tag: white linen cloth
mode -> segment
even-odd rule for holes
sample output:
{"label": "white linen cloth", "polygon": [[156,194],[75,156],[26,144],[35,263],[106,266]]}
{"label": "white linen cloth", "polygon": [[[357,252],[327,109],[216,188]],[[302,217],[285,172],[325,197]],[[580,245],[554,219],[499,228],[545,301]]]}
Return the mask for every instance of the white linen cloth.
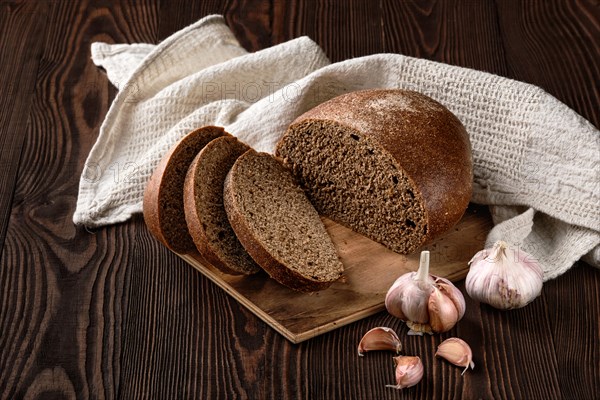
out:
{"label": "white linen cloth", "polygon": [[221,16],[213,15],[202,19],[156,45],[93,43],[92,61],[105,69],[111,82],[120,89],[103,122],[97,141],[90,153],[81,178],[74,223],[94,227],[121,222],[141,211],[144,187],[160,158],[175,142],[193,129],[206,125],[224,126],[226,130],[259,151],[271,152],[289,124],[298,116],[321,102],[346,92],[369,88],[400,88],[416,90],[441,102],[461,120],[470,136],[474,163],[474,185],[473,202],[491,206],[495,226],[488,236],[488,246],[499,238],[530,253],[542,263],[546,280],[560,275],[587,253],[589,263],[600,266],[600,133],[594,126],[565,105],[536,86],[474,70],[395,54],[378,54],[331,64],[318,45],[305,36],[253,53],[248,53],[239,44]]}

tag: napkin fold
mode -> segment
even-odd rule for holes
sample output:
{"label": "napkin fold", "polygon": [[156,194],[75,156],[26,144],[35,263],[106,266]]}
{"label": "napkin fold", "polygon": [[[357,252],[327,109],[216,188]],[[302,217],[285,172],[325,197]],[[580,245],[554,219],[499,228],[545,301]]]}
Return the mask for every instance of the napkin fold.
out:
{"label": "napkin fold", "polygon": [[145,185],[161,157],[173,144],[190,131],[204,125],[218,125],[259,151],[273,152],[277,141],[296,117],[318,104],[343,93],[368,88],[399,88],[419,91],[441,102],[462,121],[471,138],[474,166],[474,185],[473,202],[490,206],[495,225],[487,238],[488,246],[499,238],[533,255],[542,263],[545,281],[563,273],[585,254],[589,263],[600,267],[600,133],[594,126],[565,105],[538,87],[479,71],[396,54],[378,54],[331,64],[319,46],[306,36],[250,54],[241,47],[221,16],[213,15],[202,19],[156,45],[93,43],[92,61],[106,70],[109,79],[119,90],[100,129],[100,135],[90,153],[81,177],[74,223],[94,227],[121,222],[142,211],[142,201]]}

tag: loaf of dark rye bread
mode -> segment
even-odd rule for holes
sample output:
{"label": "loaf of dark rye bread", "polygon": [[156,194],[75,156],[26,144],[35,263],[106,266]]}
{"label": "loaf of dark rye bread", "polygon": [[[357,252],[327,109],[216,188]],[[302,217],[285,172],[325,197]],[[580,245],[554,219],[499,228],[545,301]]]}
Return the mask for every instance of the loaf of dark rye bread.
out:
{"label": "loaf of dark rye bread", "polygon": [[472,162],[469,138],[461,122],[445,107],[427,96],[413,91],[395,90],[363,90],[342,95],[320,105],[300,116],[291,124],[279,143],[276,152],[292,170],[318,211],[399,253],[410,253],[447,231],[459,221],[468,205],[472,190]]}
{"label": "loaf of dark rye bread", "polygon": [[282,165],[280,161],[270,155],[250,150],[237,159],[226,178],[224,188],[224,205],[232,227],[243,246],[258,264],[275,280],[295,290],[308,292],[325,289],[340,277],[344,269],[335,248],[317,212],[294,179],[290,171]]}
{"label": "loaf of dark rye bread", "polygon": [[195,249],[194,243],[188,232],[184,214],[183,195],[184,180],[189,166],[200,150],[212,140],[218,137],[231,136],[219,127],[208,126],[196,130],[188,134],[176,143],[162,158],[152,175],[145,189],[143,201],[143,214],[145,222],[152,234],[171,250],[180,253],[188,253]]}
{"label": "loaf of dark rye bread", "polygon": [[238,157],[250,149],[249,147],[233,137],[221,137],[213,140],[205,146],[195,158],[188,170],[184,186],[184,203],[185,217],[190,234],[199,252],[208,261],[223,272],[236,275],[242,274],[247,275],[259,272],[260,268],[248,254],[239,241],[233,231],[227,217],[223,202],[223,196],[224,182],[228,172]]}

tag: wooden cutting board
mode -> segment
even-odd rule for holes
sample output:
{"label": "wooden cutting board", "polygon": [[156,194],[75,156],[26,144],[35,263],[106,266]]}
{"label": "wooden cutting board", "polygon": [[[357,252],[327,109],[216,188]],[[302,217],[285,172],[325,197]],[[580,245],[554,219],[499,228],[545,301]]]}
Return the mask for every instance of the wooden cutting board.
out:
{"label": "wooden cutting board", "polygon": [[[385,310],[384,301],[387,291],[398,276],[418,268],[420,250],[407,256],[394,253],[383,246],[327,218],[322,219],[337,249],[345,268],[345,279],[335,283],[328,289],[310,294],[294,292],[271,279],[264,273],[249,277],[232,276],[221,273],[198,254],[179,255],[192,266],[208,277],[256,315],[292,342],[298,343],[379,312]],[[471,206],[453,230],[422,249],[430,251],[430,273],[455,281],[464,278],[468,270],[468,262],[476,252],[482,249],[487,235],[493,224],[486,208]]]}

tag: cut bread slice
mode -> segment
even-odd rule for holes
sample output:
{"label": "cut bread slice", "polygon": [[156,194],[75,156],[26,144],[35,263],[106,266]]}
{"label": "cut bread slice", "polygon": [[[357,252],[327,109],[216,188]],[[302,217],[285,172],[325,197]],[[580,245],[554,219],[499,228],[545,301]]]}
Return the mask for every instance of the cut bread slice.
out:
{"label": "cut bread slice", "polygon": [[208,261],[224,273],[238,275],[242,274],[247,275],[259,272],[260,268],[248,254],[237,238],[228,220],[223,203],[223,192],[224,182],[228,172],[238,157],[250,148],[233,137],[221,137],[213,140],[204,147],[196,157],[188,170],[184,186],[184,206],[186,222],[191,236],[199,252]]}
{"label": "cut bread slice", "polygon": [[258,264],[276,281],[295,290],[309,292],[327,288],[342,275],[343,266],[337,255],[336,250],[318,214],[287,168],[283,166],[279,160],[270,155],[250,150],[238,158],[229,172],[224,184],[224,205],[232,227],[243,246]]}
{"label": "cut bread slice", "polygon": [[144,192],[143,207],[143,213],[145,222],[152,234],[167,247],[176,253],[188,253],[196,249],[194,243],[188,232],[184,214],[183,195],[184,180],[189,166],[200,150],[212,140],[218,137],[231,136],[219,127],[208,126],[195,130],[184,137],[179,141],[164,155],[151,177]]}

